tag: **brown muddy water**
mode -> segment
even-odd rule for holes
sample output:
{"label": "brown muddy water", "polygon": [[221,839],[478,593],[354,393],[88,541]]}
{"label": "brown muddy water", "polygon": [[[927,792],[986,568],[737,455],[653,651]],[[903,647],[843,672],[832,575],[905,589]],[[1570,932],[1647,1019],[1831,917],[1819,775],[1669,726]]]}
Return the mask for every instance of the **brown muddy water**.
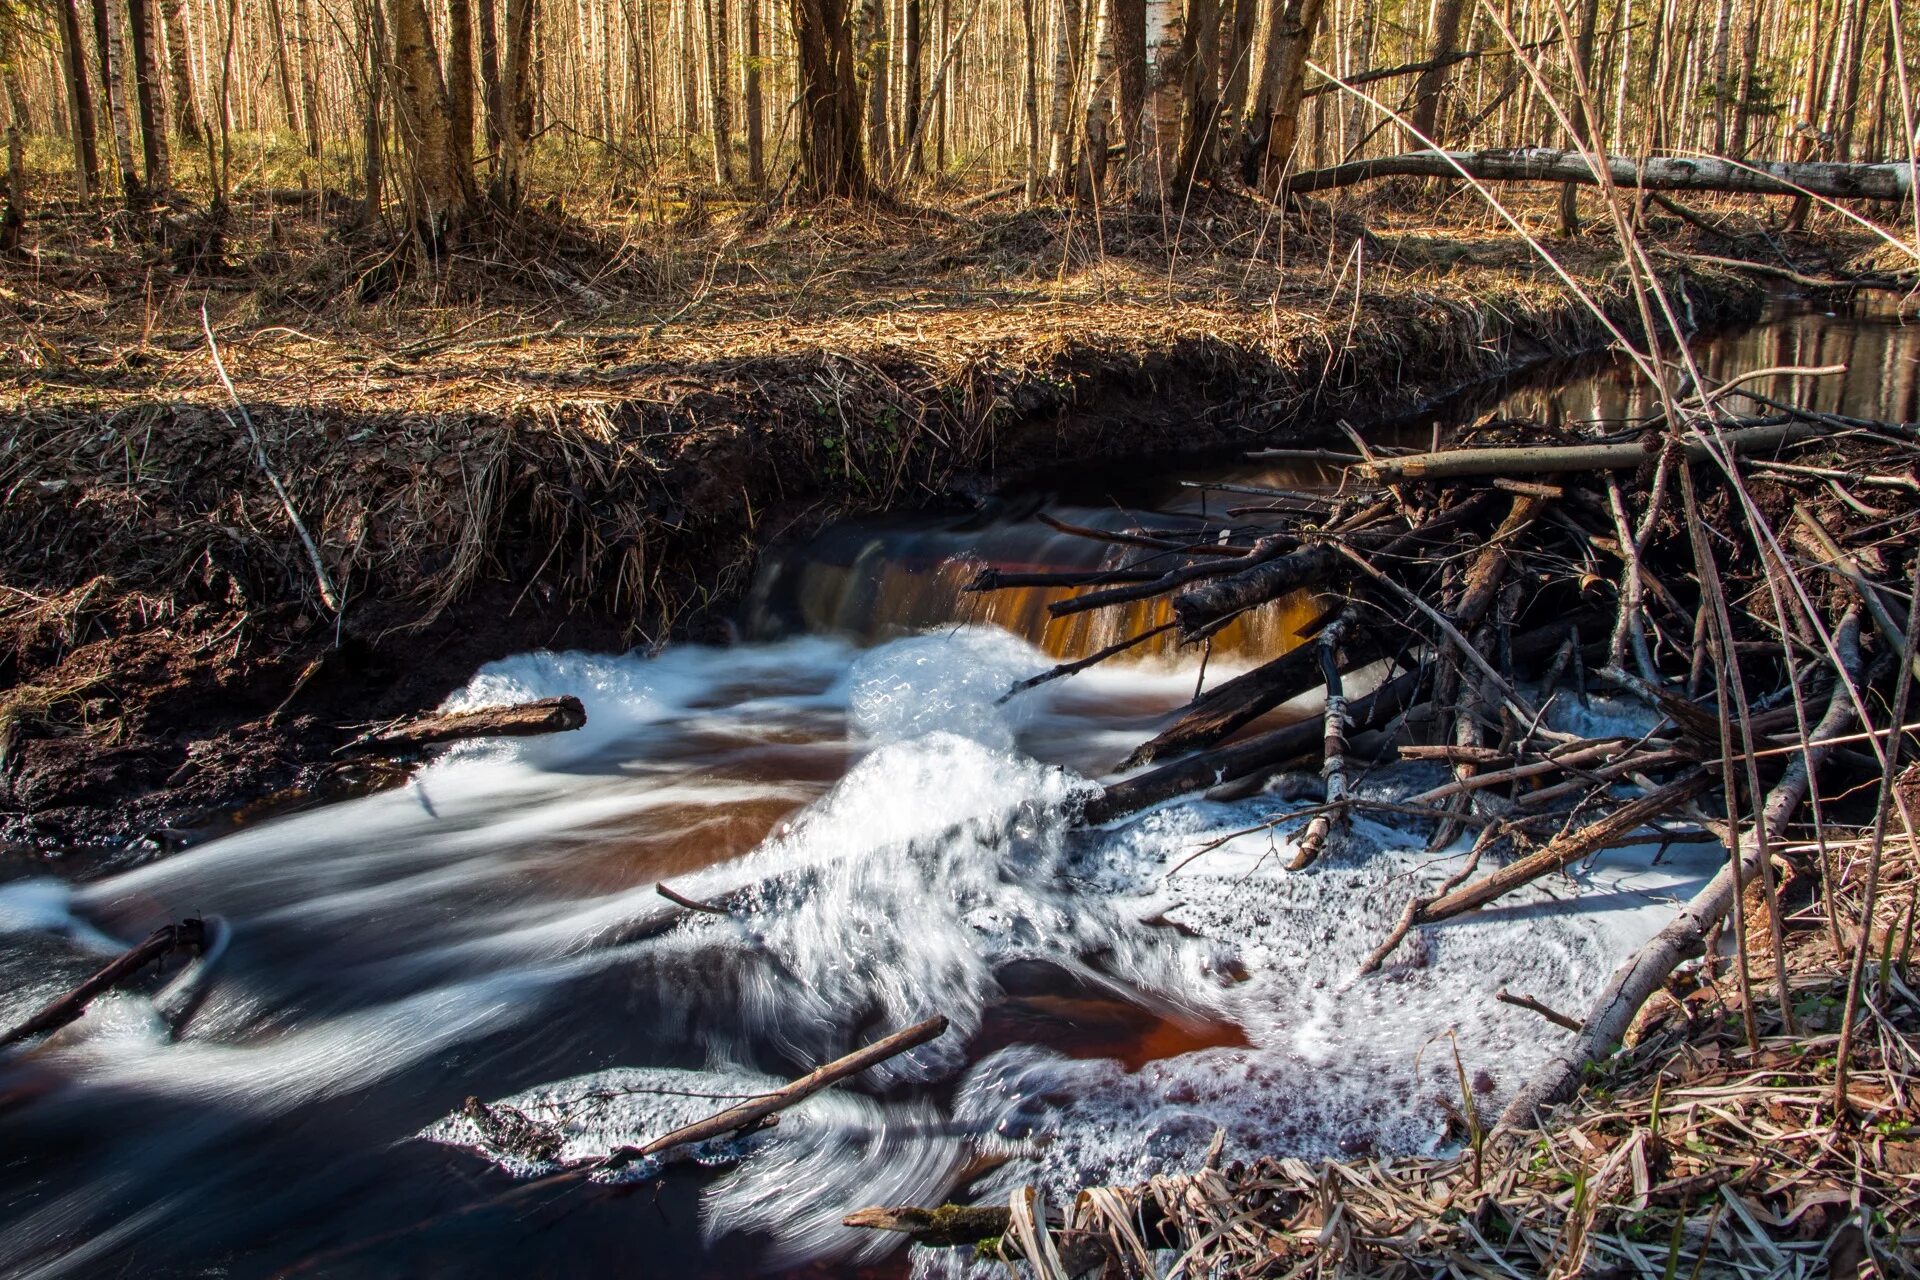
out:
{"label": "brown muddy water", "polygon": [[[1053,531],[1035,513],[1112,529],[1185,526],[1197,515],[1264,503],[1225,485],[1330,492],[1336,473],[1297,465],[1234,464],[1182,473],[1066,476],[1049,492],[1004,495],[973,518],[900,517],[844,524],[767,562],[732,647],[678,646],[658,656],[531,653],[488,666],[452,704],[576,693],[590,714],[577,734],[461,747],[399,789],[258,825],[147,866],[86,881],[36,877],[0,884],[0,1025],[11,1025],[160,922],[217,915],[225,945],[0,1063],[0,1273],[11,1276],[948,1274],[966,1261],[840,1228],[840,1215],[865,1204],[997,1199],[1030,1182],[1056,1192],[1193,1164],[1221,1130],[1230,1155],[1432,1151],[1448,1143],[1452,1038],[1494,1105],[1557,1045],[1555,1029],[1489,998],[1503,984],[1572,1009],[1711,872],[1710,845],[1618,849],[1570,879],[1434,931],[1406,962],[1360,984],[1348,977],[1416,889],[1446,876],[1461,850],[1426,851],[1423,834],[1361,820],[1309,871],[1285,872],[1291,827],[1236,838],[1182,867],[1195,848],[1301,802],[1276,795],[1176,802],[1103,830],[1075,829],[1075,803],[1192,693],[1289,645],[1315,605],[1287,600],[1221,635],[1206,656],[1170,644],[997,703],[1012,682],[1158,621],[1144,606],[1047,623],[1044,590],[966,595],[976,571],[1109,567],[1142,554]],[[1864,417],[1920,418],[1919,343],[1891,319],[1783,303],[1751,330],[1704,345],[1713,369],[1847,363],[1848,373],[1771,391]],[[953,1020],[946,1037],[792,1111],[776,1129],[502,1205],[493,1201],[524,1178],[654,1135],[935,1012]],[[1652,405],[1604,361],[1548,369],[1370,434],[1415,445],[1484,414],[1626,424]],[[469,1095],[514,1108],[551,1134],[551,1145],[505,1149],[461,1113]],[[1560,727],[1587,733],[1644,724],[1637,708],[1598,700],[1558,711]],[[742,893],[736,914],[671,919],[656,881],[700,898]],[[1420,767],[1391,765],[1363,784],[1388,794],[1432,780]]]}

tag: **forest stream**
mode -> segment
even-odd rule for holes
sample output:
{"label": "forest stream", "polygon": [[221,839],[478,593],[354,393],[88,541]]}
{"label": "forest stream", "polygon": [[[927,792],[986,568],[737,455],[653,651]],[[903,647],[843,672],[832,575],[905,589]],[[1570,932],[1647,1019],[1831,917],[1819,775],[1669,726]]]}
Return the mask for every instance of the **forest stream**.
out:
{"label": "forest stream", "polygon": [[[10,1276],[541,1275],[942,1274],[967,1258],[840,1225],[862,1205],[1000,1201],[1029,1183],[1056,1193],[1196,1166],[1221,1133],[1224,1157],[1429,1152],[1457,1141],[1462,1084],[1496,1107],[1568,1033],[1492,996],[1502,986],[1571,1013],[1712,873],[1725,851],[1695,835],[1620,849],[1426,934],[1370,979],[1352,978],[1420,882],[1464,857],[1378,815],[1356,817],[1312,868],[1285,870],[1296,825],[1260,825],[1311,800],[1312,778],[1282,776],[1257,795],[1182,799],[1098,829],[1074,825],[1078,805],[1193,694],[1296,642],[1319,608],[1305,596],[1264,607],[1196,649],[1167,642],[1001,700],[1014,683],[1154,624],[1146,604],[1048,622],[1046,589],[967,594],[975,573],[1112,565],[1131,551],[1045,525],[1178,528],[1198,513],[1271,501],[1235,488],[1330,492],[1338,472],[1298,460],[1073,477],[1048,491],[1000,495],[974,517],[903,515],[846,523],[766,558],[729,647],[673,645],[656,654],[530,653],[487,666],[447,701],[451,709],[574,694],[586,705],[585,728],[545,737],[460,744],[394,790],[269,820],[133,869],[0,883],[0,1025],[11,1026],[157,926],[192,915],[221,921],[217,946],[145,987],[104,996],[75,1024],[0,1063],[0,1272]],[[1775,383],[1805,407],[1906,422],[1920,417],[1920,341],[1888,315],[1781,301],[1754,327],[1700,346],[1709,371],[1847,364],[1846,374]],[[520,1199],[498,1200],[526,1180],[706,1115],[934,1014],[951,1020],[945,1036],[790,1109],[775,1126]],[[1543,370],[1367,436],[1417,445],[1490,414],[1546,422],[1632,421],[1653,407],[1620,364],[1593,361]],[[1596,692],[1551,703],[1554,727],[1586,735],[1649,731],[1650,712]],[[1368,771],[1362,791],[1401,796],[1446,775],[1437,763],[1401,762]],[[728,913],[687,912],[656,893],[662,881],[689,899],[730,902]]]}

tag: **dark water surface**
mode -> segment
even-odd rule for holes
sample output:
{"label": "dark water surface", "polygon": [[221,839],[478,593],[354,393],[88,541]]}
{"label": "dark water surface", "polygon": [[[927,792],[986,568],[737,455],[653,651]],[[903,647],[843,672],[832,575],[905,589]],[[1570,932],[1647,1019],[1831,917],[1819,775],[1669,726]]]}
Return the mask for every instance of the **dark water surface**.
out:
{"label": "dark water surface", "polygon": [[[530,654],[488,667],[456,702],[579,693],[590,723],[576,735],[460,748],[402,789],[251,828],[148,866],[79,884],[44,876],[0,885],[0,1025],[9,1026],[159,923],[201,913],[225,920],[230,940],[213,962],[99,1002],[83,1021],[0,1064],[0,1275],[225,1276],[898,1274],[953,1265],[838,1228],[839,1215],[862,1204],[999,1198],[1028,1181],[1059,1189],[1191,1163],[1221,1127],[1235,1152],[1430,1150],[1446,1141],[1441,1108],[1454,1068],[1425,1046],[1451,1030],[1469,1065],[1507,1089],[1556,1046],[1552,1028],[1485,998],[1502,982],[1574,1008],[1712,867],[1712,852],[1623,851],[1587,876],[1577,899],[1521,898],[1441,934],[1422,965],[1349,989],[1343,978],[1391,923],[1413,884],[1453,865],[1389,828],[1357,821],[1350,845],[1303,874],[1281,872],[1284,837],[1245,836],[1175,873],[1194,848],[1280,808],[1279,799],[1174,804],[1110,833],[1073,833],[1061,812],[1194,692],[1201,655],[1169,646],[996,706],[1011,681],[1156,621],[1145,606],[1046,624],[1047,592],[962,593],[977,568],[1098,567],[1112,552],[1036,522],[1034,511],[1119,530],[1262,501],[1181,481],[1328,490],[1337,474],[1296,465],[1244,465],[1007,497],[984,516],[855,521],[769,562],[743,621],[750,643],[640,655]],[[571,1185],[496,1204],[540,1159],[490,1159],[458,1111],[471,1094],[558,1126],[573,1157],[639,1140],[937,1011],[955,1022],[946,1038],[792,1114],[770,1133],[605,1185]],[[1756,328],[1703,347],[1711,370],[1847,363],[1848,373],[1771,391],[1862,417],[1920,418],[1920,343],[1892,319],[1783,305]],[[1537,372],[1380,435],[1413,443],[1486,413],[1623,423],[1653,409],[1617,367],[1588,362]],[[1209,682],[1287,646],[1314,608],[1296,599],[1266,609],[1215,643]],[[749,908],[734,918],[680,918],[653,890],[660,879],[703,899],[740,891]],[[1575,729],[1631,723],[1632,710],[1596,704]]]}

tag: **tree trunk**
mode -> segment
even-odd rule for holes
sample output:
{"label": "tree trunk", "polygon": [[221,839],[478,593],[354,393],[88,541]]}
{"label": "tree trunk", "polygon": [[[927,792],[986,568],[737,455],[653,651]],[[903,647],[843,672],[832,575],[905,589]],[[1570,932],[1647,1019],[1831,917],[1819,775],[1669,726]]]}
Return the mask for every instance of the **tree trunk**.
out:
{"label": "tree trunk", "polygon": [[1238,129],[1245,121],[1252,76],[1253,43],[1259,12],[1259,0],[1231,0],[1228,38],[1223,59],[1222,132]]}
{"label": "tree trunk", "polygon": [[[323,70],[316,52],[317,41],[311,0],[295,0],[295,15],[298,25],[303,70],[302,85],[303,117],[306,131],[307,153],[311,160],[318,162],[322,156],[324,122],[321,117],[320,94]],[[471,148],[471,131],[469,127],[469,152]]]}
{"label": "tree trunk", "polygon": [[381,0],[365,0],[367,61],[366,100],[362,119],[363,177],[364,188],[361,224],[369,228],[379,219],[383,205],[385,165],[384,106],[388,56],[385,20]]}
{"label": "tree trunk", "polygon": [[1414,88],[1415,103],[1411,116],[1411,123],[1416,131],[1437,146],[1444,146],[1445,140],[1441,135],[1440,114],[1449,61],[1458,48],[1461,21],[1466,8],[1465,0],[1438,0],[1434,13],[1434,24],[1429,52],[1430,63],[1419,75]]}
{"label": "tree trunk", "polygon": [[[1907,163],[1867,164],[1756,162],[1745,168],[1722,160],[1664,157],[1644,158],[1603,157],[1613,185],[1628,189],[1713,191],[1742,194],[1794,196],[1798,187],[1832,198],[1898,201],[1906,198],[1911,187],[1911,168]],[[1392,176],[1459,176],[1461,171],[1486,182],[1554,182],[1595,185],[1598,179],[1578,152],[1543,148],[1446,153],[1427,151],[1361,161],[1295,175],[1287,185],[1297,193],[1316,192]]]}
{"label": "tree trunk", "polygon": [[470,155],[464,158],[455,152],[449,96],[435,49],[423,0],[389,0],[388,22],[391,32],[394,77],[402,143],[409,162],[412,221],[430,253],[439,253],[445,238],[468,218],[475,198]]}
{"label": "tree trunk", "polygon": [[204,127],[200,117],[194,85],[190,52],[190,39],[186,19],[185,0],[161,0],[163,18],[165,23],[173,105],[174,126],[179,136],[189,142],[199,142]]}
{"label": "tree trunk", "polygon": [[731,150],[731,101],[729,91],[732,72],[732,62],[728,28],[729,18],[726,0],[706,0],[710,68],[709,85],[716,180],[723,186],[732,186],[733,170]]}
{"label": "tree trunk", "polygon": [[1219,0],[1189,0],[1182,55],[1185,131],[1182,138],[1178,170],[1180,185],[1211,182],[1217,173],[1220,114],[1221,109],[1218,78],[1220,9]]}
{"label": "tree trunk", "polygon": [[[1591,63],[1598,17],[1598,0],[1582,0],[1579,12],[1579,27],[1572,60],[1580,78],[1586,81]],[[1590,102],[1578,96],[1576,90],[1576,101],[1570,114],[1577,128],[1581,129],[1585,146],[1597,152],[1602,147],[1600,122],[1589,109]],[[1578,184],[1571,182],[1562,187],[1559,209],[1561,234],[1576,235],[1579,229],[1578,206]]]}
{"label": "tree trunk", "polygon": [[1184,22],[1181,0],[1146,0],[1145,46],[1147,54],[1145,93],[1136,136],[1138,143],[1137,153],[1129,156],[1136,199],[1144,206],[1158,206],[1170,197],[1176,177],[1182,113]]}
{"label": "tree trunk", "polygon": [[477,19],[480,73],[480,93],[484,123],[484,137],[487,151],[496,155],[501,144],[501,85],[500,52],[495,12],[495,0],[477,0]]}
{"label": "tree trunk", "polygon": [[278,86],[287,129],[297,133],[301,127],[301,120],[292,85],[293,80],[288,49],[288,30],[284,11],[279,0],[267,0],[270,32],[269,37],[272,42]]}
{"label": "tree trunk", "polygon": [[[762,83],[759,0],[745,0],[744,12],[747,60],[744,85],[749,184],[758,191],[765,183],[764,116]],[[879,64],[877,68],[878,88],[873,109],[877,107],[879,132],[876,136],[877,156],[884,152],[886,139],[886,44],[882,25]],[[885,0],[870,0],[884,24]]]}
{"label": "tree trunk", "polygon": [[126,0],[128,25],[136,86],[146,186],[150,197],[163,197],[171,186],[169,141],[162,75],[159,63],[155,17],[152,0]]}
{"label": "tree trunk", "polygon": [[813,198],[864,199],[872,193],[862,147],[860,102],[854,64],[851,22],[846,0],[792,0],[792,18],[799,60],[802,122],[800,136],[804,190]]}
{"label": "tree trunk", "polygon": [[1751,112],[1749,104],[1752,96],[1754,75],[1759,55],[1762,30],[1760,9],[1757,3],[1749,20],[1744,42],[1738,88],[1735,102],[1732,140],[1729,154],[1735,159],[1747,159]]}
{"label": "tree trunk", "polygon": [[518,209],[524,196],[525,152],[531,139],[533,75],[532,59],[536,0],[506,0],[505,12],[506,22],[503,45],[500,122],[501,142],[492,195],[494,203],[507,212]]}
{"label": "tree trunk", "polygon": [[96,41],[103,72],[103,83],[106,89],[115,156],[121,180],[123,201],[132,209],[145,201],[141,182],[135,166],[132,145],[132,129],[127,110],[124,70],[126,59],[119,32],[119,23],[113,19],[107,0],[93,0]]}
{"label": "tree trunk", "polygon": [[17,115],[6,128],[7,173],[7,201],[4,214],[0,214],[0,256],[11,257],[18,253],[26,220],[26,185],[24,163],[23,130]]}
{"label": "tree trunk", "polygon": [[1712,124],[1709,149],[1716,154],[1724,154],[1729,133],[1730,67],[1731,28],[1733,19],[1733,0],[1719,0],[1710,45],[1709,58],[1712,81]]}
{"label": "tree trunk", "polygon": [[1242,153],[1243,176],[1248,185],[1276,191],[1293,158],[1306,71],[1314,36],[1320,26],[1325,0],[1285,0],[1270,24],[1254,105],[1250,113]]}
{"label": "tree trunk", "polygon": [[1141,123],[1145,109],[1147,76],[1146,49],[1146,0],[1110,0],[1112,7],[1111,22],[1116,71],[1116,92],[1118,115],[1130,172],[1142,148]]}
{"label": "tree trunk", "polygon": [[1075,85],[1078,69],[1081,16],[1081,0],[1061,0],[1055,28],[1052,92],[1047,133],[1048,153],[1046,168],[1046,185],[1056,193],[1063,191],[1072,151],[1071,105],[1076,100]]}
{"label": "tree trunk", "polygon": [[923,13],[922,0],[905,0],[903,111],[901,145],[910,148],[908,172],[917,175],[924,171],[924,154],[920,143],[922,100],[922,71],[924,59]]}
{"label": "tree trunk", "polygon": [[1036,202],[1041,195],[1045,175],[1041,159],[1042,141],[1042,128],[1038,113],[1037,69],[1038,65],[1038,34],[1035,18],[1035,0],[1020,0],[1020,13],[1025,39],[1025,53],[1023,83],[1023,111],[1026,127],[1025,195],[1029,204]]}
{"label": "tree trunk", "polygon": [[471,165],[474,148],[474,30],[472,0],[447,0],[447,69],[446,80],[449,114],[449,145],[465,164]]}
{"label": "tree trunk", "polygon": [[1112,81],[1114,77],[1114,48],[1111,16],[1115,0],[1095,0],[1094,64],[1091,76],[1080,163],[1077,169],[1076,196],[1082,204],[1093,205],[1099,202],[1105,185],[1111,115]]}
{"label": "tree trunk", "polygon": [[96,135],[96,123],[77,0],[57,0],[57,17],[60,27],[62,50],[62,66],[66,82],[74,145],[76,191],[82,200],[88,199],[99,184],[99,165]]}

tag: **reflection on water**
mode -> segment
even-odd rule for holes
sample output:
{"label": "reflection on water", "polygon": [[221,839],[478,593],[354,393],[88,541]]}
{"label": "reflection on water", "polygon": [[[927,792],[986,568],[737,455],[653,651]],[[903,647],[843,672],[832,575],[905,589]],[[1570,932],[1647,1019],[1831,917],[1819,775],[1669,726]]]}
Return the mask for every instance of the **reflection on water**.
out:
{"label": "reflection on water", "polygon": [[[1046,621],[1047,593],[961,594],[976,568],[1110,567],[1143,554],[1057,533],[1029,517],[1031,497],[976,517],[844,525],[771,567],[756,596],[754,644],[629,656],[527,655],[488,668],[453,699],[459,706],[571,692],[587,703],[588,727],[568,736],[463,746],[395,791],[276,821],[92,884],[30,879],[0,886],[0,1025],[9,1025],[159,922],[212,912],[231,922],[231,945],[188,1000],[118,993],[47,1042],[0,1065],[0,1272],[9,1275],[579,1275],[647,1268],[685,1276],[934,1266],[837,1227],[861,1203],[1001,1198],[1028,1181],[1063,1189],[1193,1162],[1222,1128],[1232,1152],[1424,1151],[1445,1143],[1454,1067],[1430,1045],[1450,1032],[1499,1097],[1556,1045],[1551,1027],[1490,997],[1503,984],[1573,1009],[1715,864],[1711,847],[1620,850],[1581,876],[1581,892],[1532,893],[1436,931],[1376,981],[1346,983],[1410,894],[1458,865],[1391,827],[1363,821],[1308,872],[1288,873],[1289,833],[1242,834],[1183,867],[1194,851],[1286,806],[1276,798],[1171,804],[1108,832],[1076,831],[1070,818],[1091,785],[1193,693],[1202,655],[1175,648],[996,702],[1014,681],[1153,622],[1145,612]],[[948,1037],[797,1110],[776,1128],[685,1161],[485,1208],[517,1176],[636,1141],[934,1012],[953,1020]],[[1864,415],[1914,416],[1911,344],[1891,325],[1793,313],[1708,350],[1718,367],[1856,359],[1817,402]],[[1330,492],[1334,474],[1244,467],[1049,494],[1045,509],[1076,524],[1175,526],[1241,498],[1179,485],[1181,478]],[[1625,420],[1649,408],[1605,373],[1456,406],[1449,424],[1489,411]],[[1312,612],[1304,599],[1275,608],[1215,644],[1209,682],[1287,645]],[[547,1155],[497,1150],[462,1105],[470,1094],[557,1127]],[[1403,765],[1363,783],[1390,795],[1433,782],[1432,767]],[[1599,705],[1570,731],[1635,731],[1631,709]],[[688,916],[654,892],[659,880],[733,914]],[[1424,446],[1434,425],[1422,419],[1398,437]]]}

